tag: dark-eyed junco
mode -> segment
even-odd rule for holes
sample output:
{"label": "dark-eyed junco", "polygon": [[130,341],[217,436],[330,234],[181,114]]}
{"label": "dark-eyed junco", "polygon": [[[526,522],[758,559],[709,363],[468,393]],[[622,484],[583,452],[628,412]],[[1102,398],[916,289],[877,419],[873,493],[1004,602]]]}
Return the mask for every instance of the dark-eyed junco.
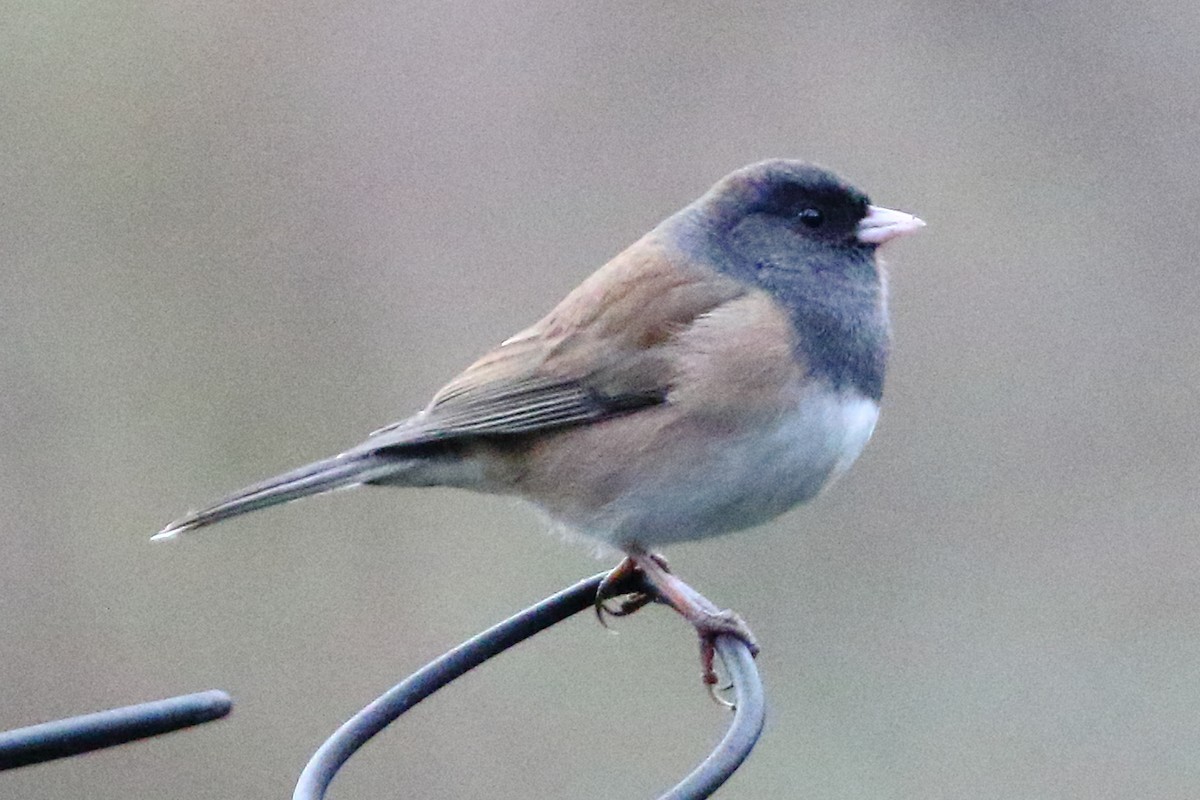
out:
{"label": "dark-eyed junco", "polygon": [[890,339],[884,275],[874,256],[878,245],[925,225],[910,214],[870,205],[866,196],[826,170],[794,160],[768,160],[736,170],[599,269],[536,324],[500,344],[452,380],[417,414],[377,431],[355,448],[243,489],[218,503],[174,520],[153,538],[166,538],[246,512],[352,485],[449,486],[524,497],[573,530],[625,551],[624,570],[638,569],[697,627],[711,659],[711,642],[719,632],[751,637],[736,615],[706,611],[681,592],[648,548],[735,531],[764,522],[811,498],[853,463],[872,434],[878,414]]}

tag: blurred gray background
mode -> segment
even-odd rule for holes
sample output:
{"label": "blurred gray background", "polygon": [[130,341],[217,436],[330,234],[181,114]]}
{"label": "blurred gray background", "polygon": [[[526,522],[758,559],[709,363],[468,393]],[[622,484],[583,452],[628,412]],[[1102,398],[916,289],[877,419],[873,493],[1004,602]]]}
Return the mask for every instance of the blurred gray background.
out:
{"label": "blurred gray background", "polygon": [[[241,519],[182,542],[151,546],[147,537],[179,512],[238,486],[350,445],[373,428],[409,413],[473,357],[540,315],[588,272],[729,170],[765,156],[800,156],[837,168],[883,204],[920,213],[930,227],[889,249],[896,344],[881,425],[856,469],[820,501],[750,534],[670,549],[674,568],[713,599],[743,612],[765,644],[760,661],[771,704],[766,738],[721,798],[1192,798],[1200,794],[1200,544],[1197,528],[1200,301],[1196,277],[1200,199],[1200,4],[1184,2],[703,4],[293,2],[10,3],[0,30],[0,728],[210,687],[227,688],[238,702],[231,719],[194,732],[0,776],[0,797],[286,797],[311,750],[360,705],[451,644],[604,565],[513,501],[436,490],[348,492]],[[332,797],[650,797],[687,771],[721,733],[726,719],[699,688],[692,633],[664,609],[618,622],[615,637],[582,616],[506,656],[421,707],[349,764]]]}

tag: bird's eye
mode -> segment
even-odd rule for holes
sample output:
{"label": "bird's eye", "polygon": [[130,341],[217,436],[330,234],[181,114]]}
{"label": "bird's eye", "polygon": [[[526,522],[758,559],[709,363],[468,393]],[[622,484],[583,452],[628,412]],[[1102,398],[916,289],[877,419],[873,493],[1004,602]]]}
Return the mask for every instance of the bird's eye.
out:
{"label": "bird's eye", "polygon": [[799,213],[798,218],[802,224],[811,229],[815,229],[821,226],[824,221],[824,215],[819,209],[813,208],[806,208]]}

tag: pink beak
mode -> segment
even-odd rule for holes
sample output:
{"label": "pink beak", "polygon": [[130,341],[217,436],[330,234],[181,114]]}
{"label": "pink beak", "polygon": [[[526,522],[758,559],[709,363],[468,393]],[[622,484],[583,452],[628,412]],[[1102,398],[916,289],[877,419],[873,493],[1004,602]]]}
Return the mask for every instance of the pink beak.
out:
{"label": "pink beak", "polygon": [[856,231],[857,239],[862,243],[879,245],[896,237],[913,233],[924,227],[926,223],[918,217],[899,211],[876,206],[868,206],[868,213],[858,224]]}

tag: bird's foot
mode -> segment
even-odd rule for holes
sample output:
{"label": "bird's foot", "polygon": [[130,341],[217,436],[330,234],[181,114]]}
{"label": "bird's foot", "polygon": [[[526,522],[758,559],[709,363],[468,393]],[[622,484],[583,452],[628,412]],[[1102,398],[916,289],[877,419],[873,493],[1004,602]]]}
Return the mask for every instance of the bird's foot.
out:
{"label": "bird's foot", "polygon": [[[634,588],[642,584],[642,576],[638,565],[632,557],[626,557],[603,579],[597,591],[594,607],[598,619],[603,626],[608,627],[606,616],[617,617],[627,616],[658,599],[651,593]],[[670,571],[665,558],[658,554],[647,554],[663,571]],[[610,600],[617,601],[615,605],[609,605]]]}
{"label": "bird's foot", "polygon": [[684,615],[694,626],[699,637],[702,681],[707,688],[712,699],[719,704],[732,708],[734,704],[722,697],[719,693],[730,687],[718,687],[719,680],[715,668],[716,644],[717,638],[723,635],[728,635],[740,640],[745,644],[752,656],[757,656],[760,650],[756,637],[740,615],[729,609],[712,612],[703,609],[701,617],[691,618]]}
{"label": "bird's foot", "polygon": [[[742,618],[731,610],[720,610],[704,597],[671,573],[664,558],[660,555],[630,548],[627,556],[603,581],[597,594],[596,611],[603,624],[605,612],[612,616],[625,616],[652,602],[658,601],[666,603],[693,625],[699,637],[702,680],[715,700],[725,705],[731,705],[717,694],[719,681],[715,668],[716,640],[725,634],[742,641],[753,655],[757,655],[760,649],[755,636]],[[638,577],[651,591],[624,592],[627,596],[613,609],[605,601],[623,594],[620,587],[631,582]]]}

